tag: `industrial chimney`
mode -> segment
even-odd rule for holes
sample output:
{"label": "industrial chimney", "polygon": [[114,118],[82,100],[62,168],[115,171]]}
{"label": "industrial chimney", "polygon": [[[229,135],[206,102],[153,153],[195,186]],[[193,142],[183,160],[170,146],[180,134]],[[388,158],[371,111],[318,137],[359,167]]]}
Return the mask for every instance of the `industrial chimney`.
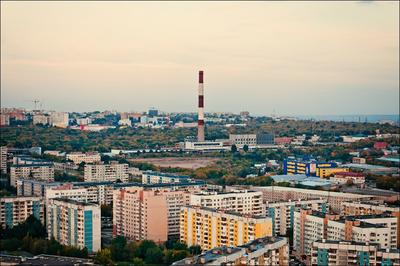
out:
{"label": "industrial chimney", "polygon": [[205,140],[204,129],[204,96],[203,77],[203,71],[199,71],[199,76],[198,101],[198,141],[201,142]]}

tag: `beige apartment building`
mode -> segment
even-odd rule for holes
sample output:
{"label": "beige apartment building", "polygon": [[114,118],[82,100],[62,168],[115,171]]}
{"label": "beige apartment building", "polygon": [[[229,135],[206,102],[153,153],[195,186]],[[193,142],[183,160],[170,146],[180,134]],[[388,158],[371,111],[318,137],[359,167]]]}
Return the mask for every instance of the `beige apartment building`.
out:
{"label": "beige apartment building", "polygon": [[31,215],[32,215],[42,222],[44,225],[44,206],[43,202],[40,197],[2,197],[0,200],[0,222],[1,228],[11,228],[23,222]]}

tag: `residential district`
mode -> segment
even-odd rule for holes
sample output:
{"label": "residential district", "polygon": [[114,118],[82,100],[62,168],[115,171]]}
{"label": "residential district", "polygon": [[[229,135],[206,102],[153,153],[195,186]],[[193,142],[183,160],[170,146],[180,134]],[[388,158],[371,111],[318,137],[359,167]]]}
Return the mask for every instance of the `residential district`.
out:
{"label": "residential district", "polygon": [[153,108],[146,113],[93,112],[89,113],[52,112],[7,108],[1,109],[1,187],[0,214],[1,240],[0,265],[374,265],[379,266],[400,265],[399,152],[399,128],[397,124],[360,122],[296,121],[289,117],[255,117],[246,112],[235,114],[208,114],[204,119],[202,87],[203,77],[202,71],[199,75],[199,114],[196,122],[196,114],[177,113],[173,114],[162,113]]}

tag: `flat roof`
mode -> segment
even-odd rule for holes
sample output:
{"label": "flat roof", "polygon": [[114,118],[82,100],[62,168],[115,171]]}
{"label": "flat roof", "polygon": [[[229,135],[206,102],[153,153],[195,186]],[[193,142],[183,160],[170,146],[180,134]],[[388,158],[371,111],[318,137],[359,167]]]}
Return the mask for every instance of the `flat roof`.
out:
{"label": "flat roof", "polygon": [[190,177],[188,176],[180,175],[169,173],[165,173],[153,171],[144,171],[143,174],[153,175],[158,176],[174,178],[189,179]]}

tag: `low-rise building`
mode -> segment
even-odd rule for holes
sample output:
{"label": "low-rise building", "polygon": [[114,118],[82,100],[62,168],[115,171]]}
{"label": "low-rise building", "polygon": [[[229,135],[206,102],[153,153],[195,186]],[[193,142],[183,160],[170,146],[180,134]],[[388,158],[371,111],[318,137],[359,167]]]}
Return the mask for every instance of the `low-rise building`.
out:
{"label": "low-rise building", "polygon": [[353,184],[359,186],[363,186],[365,183],[365,175],[361,173],[351,172],[347,171],[343,172],[334,172],[334,176],[330,177],[330,179],[333,183],[340,184]]}
{"label": "low-rise building", "polygon": [[180,240],[189,246],[198,245],[204,250],[208,250],[216,247],[227,246],[239,246],[259,238],[268,236],[272,236],[272,223],[271,218],[263,216],[242,215],[237,213],[218,210],[202,207],[186,206],[181,208],[180,231]]}
{"label": "low-rise building", "polygon": [[228,247],[224,246],[211,249],[197,256],[187,258],[173,263],[172,265],[233,265],[289,265],[289,246],[286,238],[276,237],[262,237],[264,238],[259,238],[239,247]]}
{"label": "low-rise building", "polygon": [[246,145],[249,147],[254,147],[266,145],[273,145],[274,143],[274,137],[272,134],[268,134],[264,133],[263,134],[259,133],[260,134],[230,134],[229,136],[229,140],[232,145],[236,145],[237,147],[241,148]]}
{"label": "low-rise building", "polygon": [[101,225],[100,221],[101,215],[100,206],[96,204],[76,201],[68,199],[50,199],[47,205],[47,221],[48,237],[49,239],[53,238],[62,244],[77,247],[82,249],[86,247],[89,253],[96,252],[101,248]]}
{"label": "low-rise building", "polygon": [[144,184],[148,184],[169,183],[189,182],[192,179],[188,176],[178,175],[168,173],[164,173],[152,171],[146,171],[142,173],[142,183]]}
{"label": "low-rise building", "polygon": [[32,215],[39,220],[44,224],[44,205],[40,197],[2,197],[0,200],[0,220],[1,228],[11,228],[25,221],[28,217]]}

